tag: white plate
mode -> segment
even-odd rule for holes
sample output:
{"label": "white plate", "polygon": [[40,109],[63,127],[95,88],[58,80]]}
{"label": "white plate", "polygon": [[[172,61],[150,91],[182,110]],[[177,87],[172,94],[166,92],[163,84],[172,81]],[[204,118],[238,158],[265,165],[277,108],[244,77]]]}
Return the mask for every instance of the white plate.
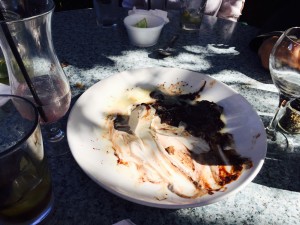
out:
{"label": "white plate", "polygon": [[[98,184],[112,193],[123,198],[133,202],[154,207],[165,208],[183,208],[201,206],[216,202],[240,190],[253,180],[260,170],[263,164],[267,149],[266,136],[263,125],[259,117],[250,104],[239,94],[224,84],[208,76],[190,71],[172,68],[148,68],[119,73],[97,83],[87,90],[77,101],[72,110],[68,120],[67,131],[68,142],[72,153],[76,161],[86,174]],[[188,93],[199,89],[200,85],[203,80],[207,81],[206,87],[201,93],[201,98],[213,101],[224,107],[227,128],[234,138],[237,152],[242,156],[248,157],[253,161],[253,166],[250,170],[245,170],[237,180],[227,185],[226,191],[215,192],[213,195],[207,195],[194,199],[187,199],[175,196],[162,200],[157,200],[156,194],[159,187],[152,187],[156,185],[139,185],[132,174],[124,167],[117,166],[117,159],[109,141],[102,137],[105,130],[105,116],[111,105],[123,97],[126,90],[136,87],[145,87],[174,84],[183,81],[189,84],[185,88]]]}

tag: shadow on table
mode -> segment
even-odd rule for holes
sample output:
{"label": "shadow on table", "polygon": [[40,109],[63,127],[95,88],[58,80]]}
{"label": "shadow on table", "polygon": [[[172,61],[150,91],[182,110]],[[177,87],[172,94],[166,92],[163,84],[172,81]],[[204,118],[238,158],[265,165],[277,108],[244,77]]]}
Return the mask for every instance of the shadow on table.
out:
{"label": "shadow on table", "polygon": [[300,140],[300,136],[298,135],[293,137],[293,140],[296,146],[295,147],[294,152],[289,153],[285,152],[281,149],[279,149],[276,145],[271,142],[268,142],[268,149],[264,164],[261,170],[253,182],[259,184],[270,187],[285,190],[300,192],[300,178],[299,180],[300,174],[300,150],[299,146]]}
{"label": "shadow on table", "polygon": [[[62,26],[53,26],[53,38],[57,46],[57,52],[60,59],[79,69],[88,70],[92,69],[96,67],[100,67],[105,71],[111,67],[115,67],[118,62],[118,68],[123,70],[141,65],[166,66],[185,68],[210,75],[219,74],[223,71],[231,71],[240,73],[263,82],[271,82],[269,74],[261,68],[257,55],[251,51],[248,45],[250,41],[256,34],[256,29],[238,23],[239,26],[232,22],[212,17],[206,17],[199,32],[189,32],[179,29],[178,14],[170,14],[170,23],[166,24],[158,42],[156,45],[148,48],[140,48],[130,45],[127,34],[122,21],[116,29],[105,30],[96,26],[94,15],[88,11],[77,12],[78,15],[66,16],[63,13],[55,14],[54,20],[63,21],[68,25]],[[174,46],[177,52],[173,60],[166,59],[153,55],[156,49],[164,46],[174,35],[180,33],[180,37],[176,42]],[[144,55],[145,52],[150,58],[141,59],[140,55]],[[199,64],[199,57],[203,63]],[[133,57],[127,60],[127,56]]]}

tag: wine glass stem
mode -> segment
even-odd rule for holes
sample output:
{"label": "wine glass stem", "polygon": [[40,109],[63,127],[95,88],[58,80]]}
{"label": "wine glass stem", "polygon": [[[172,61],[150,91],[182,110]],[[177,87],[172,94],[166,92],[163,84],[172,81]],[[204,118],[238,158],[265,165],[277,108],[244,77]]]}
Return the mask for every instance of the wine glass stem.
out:
{"label": "wine glass stem", "polygon": [[[266,128],[266,131],[268,138],[272,140],[272,141],[276,141],[276,128],[278,124],[279,119],[280,119],[284,108],[287,102],[286,100],[283,100],[280,104],[278,108],[277,108],[275,113],[269,124]],[[280,100],[282,99],[281,97]]]}

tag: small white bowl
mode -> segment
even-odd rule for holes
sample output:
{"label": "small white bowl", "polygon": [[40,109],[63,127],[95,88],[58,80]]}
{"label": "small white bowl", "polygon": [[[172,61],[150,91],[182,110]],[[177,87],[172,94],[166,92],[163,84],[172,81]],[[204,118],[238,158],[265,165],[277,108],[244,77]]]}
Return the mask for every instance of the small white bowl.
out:
{"label": "small white bowl", "polygon": [[[126,17],[125,16],[124,23],[125,27],[126,27],[130,42],[134,45],[140,47],[148,47],[152,46],[156,44],[160,35],[162,29],[165,23],[163,19],[163,18],[157,16],[151,15],[133,14]],[[145,18],[146,19],[148,27],[146,28],[140,28],[133,26],[138,22]]]}

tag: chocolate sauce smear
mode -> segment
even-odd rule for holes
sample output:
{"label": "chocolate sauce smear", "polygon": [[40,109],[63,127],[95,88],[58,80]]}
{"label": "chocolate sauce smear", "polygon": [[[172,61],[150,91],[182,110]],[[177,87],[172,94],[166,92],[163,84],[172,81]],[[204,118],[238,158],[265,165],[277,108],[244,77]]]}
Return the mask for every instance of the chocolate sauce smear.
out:
{"label": "chocolate sauce smear", "polygon": [[[234,140],[232,134],[224,132],[225,124],[222,119],[223,107],[213,102],[205,100],[201,100],[201,91],[205,88],[206,82],[200,89],[192,93],[177,95],[170,95],[158,90],[152,91],[149,95],[154,101],[150,103],[143,103],[137,104],[133,110],[137,110],[135,113],[138,117],[134,119],[134,126],[132,131],[129,123],[131,115],[116,115],[113,120],[113,125],[114,129],[111,133],[111,140],[117,143],[121,140],[126,140],[129,146],[131,141],[135,142],[140,136],[149,138],[143,141],[144,145],[148,143],[154,149],[147,149],[149,151],[158,151],[159,154],[155,153],[157,160],[150,162],[155,162],[156,166],[151,164],[148,165],[144,159],[139,157],[134,149],[135,153],[131,152],[130,147],[126,147],[126,152],[128,159],[124,156],[125,152],[124,148],[117,144],[113,144],[115,150],[115,154],[121,162],[126,162],[134,157],[135,167],[140,169],[141,180],[156,183],[164,179],[169,190],[181,197],[188,198],[195,198],[207,194],[212,194],[216,191],[224,190],[225,185],[239,178],[244,169],[248,169],[253,166],[251,160],[238,154],[235,149]],[[178,174],[191,183],[195,190],[191,194],[187,194],[171,179],[167,178],[171,173]],[[151,131],[151,121],[156,117],[160,117],[160,124],[156,125],[158,131]],[[168,166],[159,168],[160,160],[164,160]],[[179,138],[186,138],[190,140],[191,146]],[[183,133],[185,137],[181,137],[178,131]],[[194,140],[201,142],[201,144],[195,144]],[[147,150],[143,149],[139,155]],[[139,127],[145,127],[146,131]],[[198,149],[204,146],[204,150]],[[153,136],[153,140],[148,139]],[[136,163],[141,159],[141,163]],[[183,126],[184,132],[181,131]]]}

